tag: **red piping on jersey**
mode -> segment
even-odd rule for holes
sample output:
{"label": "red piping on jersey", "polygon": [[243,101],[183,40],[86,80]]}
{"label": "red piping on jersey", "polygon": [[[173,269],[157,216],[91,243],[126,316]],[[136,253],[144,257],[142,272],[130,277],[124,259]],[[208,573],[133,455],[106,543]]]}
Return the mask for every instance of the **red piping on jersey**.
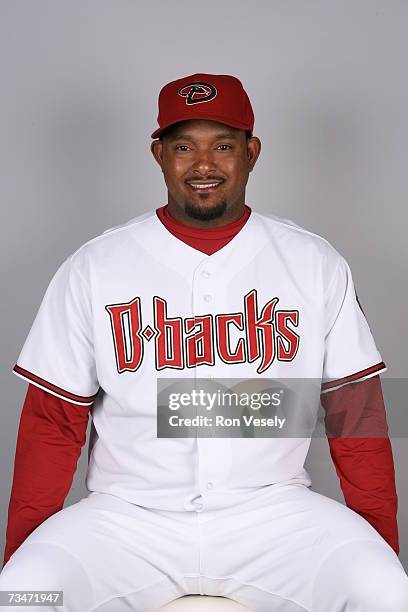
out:
{"label": "red piping on jersey", "polygon": [[346,377],[325,383],[324,382],[321,386],[322,391],[336,387],[342,384],[352,382],[369,375],[373,373],[383,369],[386,367],[384,361],[365,369]]}
{"label": "red piping on jersey", "polygon": [[41,378],[16,364],[13,368],[14,371],[24,377],[31,381],[36,382],[44,387],[50,391],[53,391],[63,396],[69,400],[81,402],[88,403],[92,401],[97,397],[97,393],[91,396],[80,396],[69,392]]}

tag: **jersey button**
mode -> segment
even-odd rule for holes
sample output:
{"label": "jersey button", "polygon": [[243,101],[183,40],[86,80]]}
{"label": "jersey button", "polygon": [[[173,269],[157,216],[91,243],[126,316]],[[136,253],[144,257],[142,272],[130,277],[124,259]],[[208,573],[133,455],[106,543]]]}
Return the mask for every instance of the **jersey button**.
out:
{"label": "jersey button", "polygon": [[213,488],[213,483],[209,481],[210,482],[207,482],[206,487],[209,491],[210,490]]}
{"label": "jersey button", "polygon": [[201,273],[204,278],[208,278],[212,275],[211,274],[208,270],[203,270],[202,273]]}
{"label": "jersey button", "polygon": [[204,301],[208,303],[209,302],[212,300],[212,296],[209,294],[205,294],[203,297]]}

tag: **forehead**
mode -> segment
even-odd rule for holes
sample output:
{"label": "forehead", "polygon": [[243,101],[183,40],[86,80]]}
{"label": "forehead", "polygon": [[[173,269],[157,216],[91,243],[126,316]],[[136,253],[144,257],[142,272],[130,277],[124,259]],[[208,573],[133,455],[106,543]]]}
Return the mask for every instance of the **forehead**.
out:
{"label": "forehead", "polygon": [[189,136],[198,138],[204,135],[212,137],[220,136],[224,137],[239,138],[239,133],[244,131],[216,121],[199,119],[193,119],[179,122],[170,127],[164,134],[164,138],[171,140],[177,138]]}

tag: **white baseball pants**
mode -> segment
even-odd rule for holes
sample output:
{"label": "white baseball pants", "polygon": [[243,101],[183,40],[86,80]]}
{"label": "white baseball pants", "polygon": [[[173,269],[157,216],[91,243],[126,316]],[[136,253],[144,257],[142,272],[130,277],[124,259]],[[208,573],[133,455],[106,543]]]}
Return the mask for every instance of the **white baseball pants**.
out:
{"label": "white baseball pants", "polygon": [[[406,612],[408,608],[408,578],[396,554],[367,521],[342,504],[298,484],[269,486],[257,490],[244,502],[210,512],[197,505],[196,511],[168,511],[154,510],[135,505],[109,494],[95,493],[53,515],[37,528],[12,556],[0,575],[0,590],[63,590],[64,607],[47,606],[43,609],[55,612],[152,612],[166,603],[187,594],[200,594],[226,596],[260,612]],[[31,607],[3,607],[5,611],[30,611]]]}

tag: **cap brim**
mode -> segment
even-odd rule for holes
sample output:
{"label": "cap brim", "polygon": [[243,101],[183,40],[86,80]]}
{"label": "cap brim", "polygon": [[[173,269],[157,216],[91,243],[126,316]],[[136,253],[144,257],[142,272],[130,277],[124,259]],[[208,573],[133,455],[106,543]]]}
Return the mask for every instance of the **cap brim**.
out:
{"label": "cap brim", "polygon": [[232,120],[227,119],[222,117],[215,117],[212,115],[206,115],[202,114],[199,116],[186,118],[185,116],[181,118],[176,119],[157,129],[151,134],[151,138],[159,138],[170,126],[174,125],[183,121],[187,121],[193,119],[199,119],[208,120],[221,123],[223,124],[250,132],[252,137],[252,131],[248,125]]}

